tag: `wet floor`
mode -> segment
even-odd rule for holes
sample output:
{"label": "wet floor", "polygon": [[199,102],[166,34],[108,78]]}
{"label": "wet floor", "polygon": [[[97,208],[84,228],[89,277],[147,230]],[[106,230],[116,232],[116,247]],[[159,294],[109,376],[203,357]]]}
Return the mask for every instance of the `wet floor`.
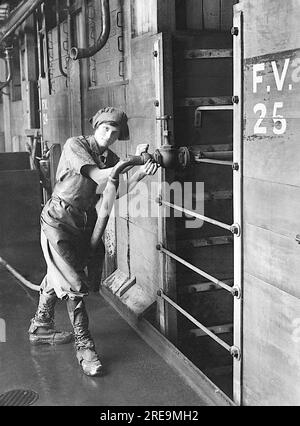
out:
{"label": "wet floor", "polygon": [[[0,394],[16,389],[29,389],[39,393],[39,398],[35,405],[65,406],[155,406],[203,406],[207,404],[205,397],[201,399],[165,361],[150,348],[100,295],[94,293],[86,299],[90,320],[90,328],[105,369],[104,376],[97,378],[89,378],[82,373],[77,363],[73,345],[34,347],[29,344],[27,334],[29,322],[35,311],[38,294],[24,288],[4,269],[0,267],[0,318],[4,319],[6,324],[6,343],[0,343]],[[6,255],[12,266],[17,267],[31,279],[35,278],[35,283],[43,274],[43,261],[34,252],[38,247],[25,252],[20,248],[5,252],[1,251],[0,256]],[[57,304],[56,324],[59,329],[71,330],[64,301]],[[28,272],[28,261],[35,259],[34,267]]]}

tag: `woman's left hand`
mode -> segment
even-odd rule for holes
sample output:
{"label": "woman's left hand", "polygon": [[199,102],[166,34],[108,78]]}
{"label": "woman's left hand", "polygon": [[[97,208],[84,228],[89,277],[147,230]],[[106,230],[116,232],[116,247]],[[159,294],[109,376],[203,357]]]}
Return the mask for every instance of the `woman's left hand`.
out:
{"label": "woman's left hand", "polygon": [[159,165],[153,160],[149,159],[146,163],[145,165],[141,166],[140,170],[143,176],[143,177],[151,175],[154,176],[157,171],[159,167]]}

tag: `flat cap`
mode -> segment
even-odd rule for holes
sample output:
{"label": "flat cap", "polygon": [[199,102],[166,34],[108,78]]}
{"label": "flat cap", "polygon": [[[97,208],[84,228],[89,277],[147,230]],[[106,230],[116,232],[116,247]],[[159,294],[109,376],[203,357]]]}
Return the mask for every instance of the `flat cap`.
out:
{"label": "flat cap", "polygon": [[127,115],[122,111],[116,108],[112,107],[108,107],[100,110],[89,120],[95,130],[100,124],[110,122],[115,123],[120,127],[120,133],[119,140],[129,140],[129,136],[128,119]]}

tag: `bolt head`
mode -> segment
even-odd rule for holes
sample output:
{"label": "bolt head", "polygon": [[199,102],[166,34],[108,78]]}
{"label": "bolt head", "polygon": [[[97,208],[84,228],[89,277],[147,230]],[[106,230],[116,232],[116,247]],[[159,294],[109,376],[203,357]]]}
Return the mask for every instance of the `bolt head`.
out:
{"label": "bolt head", "polygon": [[232,97],[232,101],[234,104],[238,104],[239,102],[239,97],[238,96],[234,96]]}
{"label": "bolt head", "polygon": [[239,34],[239,28],[237,27],[233,27],[231,30],[231,34],[234,36],[238,36]]}

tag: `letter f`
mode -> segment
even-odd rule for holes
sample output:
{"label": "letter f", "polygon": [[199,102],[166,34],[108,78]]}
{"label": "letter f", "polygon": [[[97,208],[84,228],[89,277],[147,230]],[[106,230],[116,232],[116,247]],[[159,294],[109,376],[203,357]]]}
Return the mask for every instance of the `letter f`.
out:
{"label": "letter f", "polygon": [[258,73],[265,70],[265,64],[263,63],[259,64],[255,64],[253,67],[253,93],[257,93],[257,88],[258,84],[263,82],[263,79],[261,75],[258,75]]}

